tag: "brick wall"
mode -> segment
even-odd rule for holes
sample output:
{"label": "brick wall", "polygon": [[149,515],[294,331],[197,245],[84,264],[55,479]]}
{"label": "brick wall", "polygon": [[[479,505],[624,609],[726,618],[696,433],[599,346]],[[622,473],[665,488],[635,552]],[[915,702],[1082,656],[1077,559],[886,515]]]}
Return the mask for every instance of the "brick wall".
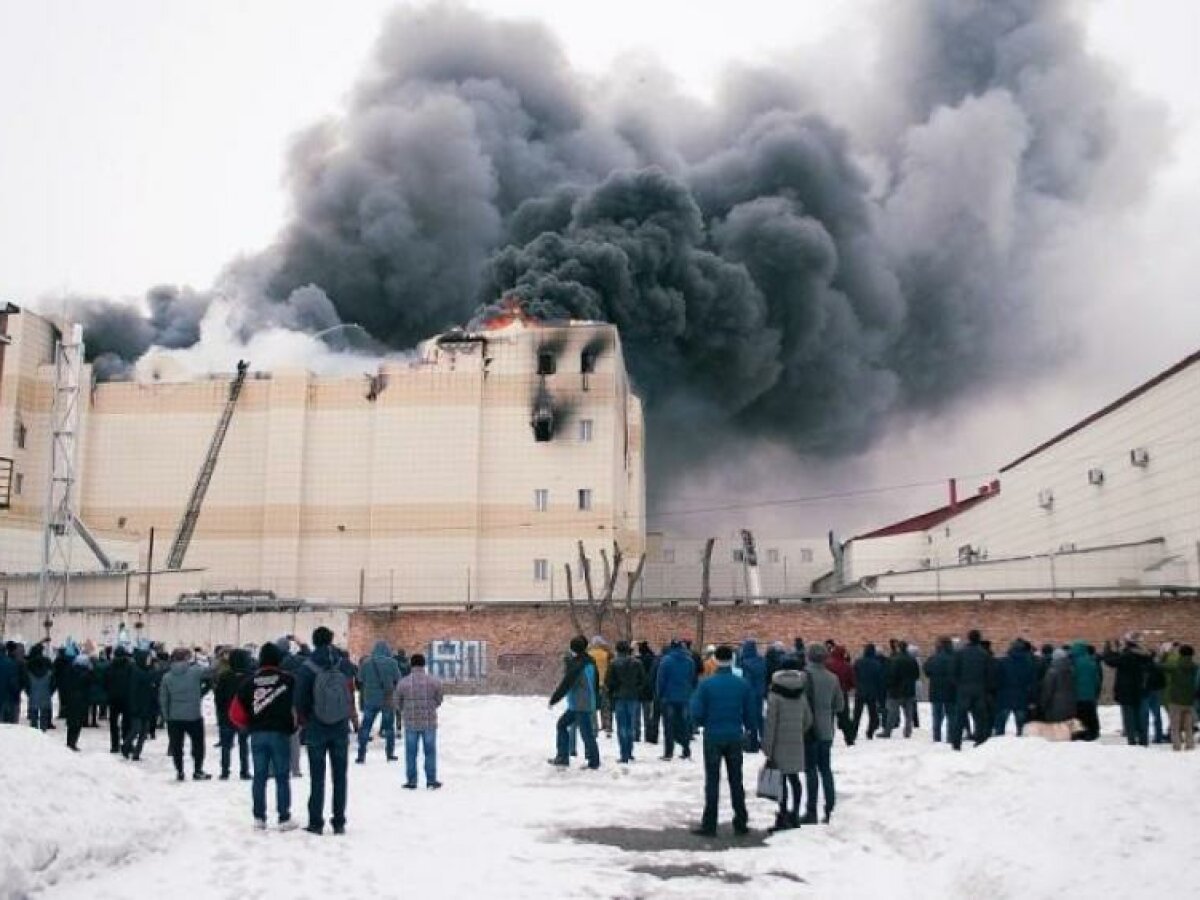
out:
{"label": "brick wall", "polygon": [[[961,635],[974,626],[1002,647],[1019,635],[1036,643],[1061,643],[1081,638],[1097,644],[1132,631],[1144,632],[1147,641],[1181,640],[1200,646],[1200,599],[1010,600],[918,602],[837,602],[809,605],[715,606],[707,612],[705,643],[735,642],[754,637],[760,644],[802,636],[807,640],[835,639],[857,652],[866,641],[884,642],[893,636],[915,642],[927,654],[938,635]],[[553,675],[574,629],[566,607],[493,606],[463,610],[356,612],[350,618],[349,641],[352,651],[361,655],[380,637],[411,652],[425,649],[431,641],[452,639],[486,641],[490,689],[500,691],[540,690]],[[649,641],[656,649],[674,637],[695,638],[697,630],[696,608],[679,606],[637,610],[634,614],[634,639]],[[604,633],[611,641],[623,636],[623,617],[618,613],[607,621]]]}

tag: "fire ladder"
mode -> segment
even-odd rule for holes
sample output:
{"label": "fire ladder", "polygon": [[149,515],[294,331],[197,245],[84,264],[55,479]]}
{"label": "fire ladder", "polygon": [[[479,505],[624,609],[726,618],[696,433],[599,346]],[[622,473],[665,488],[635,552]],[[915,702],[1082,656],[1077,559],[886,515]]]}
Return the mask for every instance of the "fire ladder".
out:
{"label": "fire ladder", "polygon": [[222,446],[230,425],[234,409],[242,389],[249,365],[245,360],[237,363],[237,374],[230,386],[228,398],[190,497],[188,504],[169,552],[167,570],[178,570],[182,568],[183,561],[196,527],[204,499],[217,463]]}

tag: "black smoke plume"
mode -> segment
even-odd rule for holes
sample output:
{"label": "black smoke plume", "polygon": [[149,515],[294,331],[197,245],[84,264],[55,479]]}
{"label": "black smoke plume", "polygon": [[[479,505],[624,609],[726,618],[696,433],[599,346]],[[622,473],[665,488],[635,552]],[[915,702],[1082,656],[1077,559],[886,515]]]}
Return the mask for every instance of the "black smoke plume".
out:
{"label": "black smoke plume", "polygon": [[[404,347],[456,324],[506,295],[540,316],[603,319],[618,324],[634,381],[646,401],[652,486],[728,444],[765,441],[824,456],[862,450],[898,414],[937,409],[989,383],[1039,371],[1060,355],[1059,336],[1037,327],[1041,307],[1057,303],[1060,322],[1076,317],[1085,298],[1049,297],[1039,278],[1039,252],[1078,218],[1123,207],[1139,196],[1158,153],[1162,120],[1086,50],[1082,29],[1065,0],[900,0],[887,6],[877,80],[863,92],[872,114],[839,123],[809,102],[822,88],[784,65],[738,73],[712,106],[682,99],[662,77],[628,78],[591,88],[572,69],[557,41],[536,24],[498,21],[454,5],[402,10],[388,18],[371,64],[340,117],[317,124],[296,139],[288,167],[294,214],[272,247],[231,267],[219,288],[239,301],[243,330],[274,323],[314,331],[339,320],[358,323],[387,346]],[[205,295],[152,292],[147,320],[107,304],[88,312],[89,339],[110,372],[154,344],[179,347],[195,339]]]}

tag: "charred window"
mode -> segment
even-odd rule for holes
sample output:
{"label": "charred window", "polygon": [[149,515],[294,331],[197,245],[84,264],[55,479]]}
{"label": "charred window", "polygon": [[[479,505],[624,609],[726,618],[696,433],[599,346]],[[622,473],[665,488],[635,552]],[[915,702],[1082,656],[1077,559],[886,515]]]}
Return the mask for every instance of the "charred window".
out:
{"label": "charred window", "polygon": [[596,364],[598,355],[595,349],[589,348],[585,348],[581,354],[581,372],[584,374],[590,374],[595,372]]}
{"label": "charred window", "polygon": [[537,374],[541,376],[551,375],[555,374],[556,368],[556,363],[554,353],[547,351],[539,351],[537,361]]}

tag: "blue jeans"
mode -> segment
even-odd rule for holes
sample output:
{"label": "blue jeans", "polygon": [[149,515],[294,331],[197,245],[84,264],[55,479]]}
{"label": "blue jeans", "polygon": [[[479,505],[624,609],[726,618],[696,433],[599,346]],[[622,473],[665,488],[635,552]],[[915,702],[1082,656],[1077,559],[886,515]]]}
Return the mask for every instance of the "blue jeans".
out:
{"label": "blue jeans", "polygon": [[268,778],[273,776],[276,783],[276,805],[280,822],[290,819],[291,792],[290,787],[290,758],[291,736],[280,732],[264,732],[251,732],[250,741],[253,763],[252,802],[254,819],[266,820],[266,786]]}
{"label": "blue jeans", "polygon": [[1148,719],[1153,728],[1153,738],[1155,743],[1161,743],[1165,741],[1162,716],[1161,691],[1150,691],[1143,701],[1144,708],[1143,719]]}
{"label": "blue jeans", "polygon": [[805,768],[807,800],[806,814],[810,819],[816,816],[818,777],[824,795],[826,812],[832,811],[836,800],[835,784],[831,766],[831,756],[832,740],[805,739]]}
{"label": "blue jeans", "polygon": [[618,741],[621,761],[627,761],[632,758],[634,742],[640,714],[640,702],[636,699],[618,699],[615,703],[615,707]]}
{"label": "blue jeans", "polygon": [[384,737],[386,757],[391,760],[395,755],[395,710],[374,706],[368,706],[363,711],[363,715],[358,734],[358,756],[360,760],[365,758],[369,738],[377,715],[382,714],[381,731]]}
{"label": "blue jeans", "polygon": [[599,751],[594,728],[594,714],[590,711],[582,711],[566,710],[556,724],[556,759],[566,762],[568,758],[571,726],[576,726],[584,742],[585,757],[589,767],[598,768],[600,764]]}
{"label": "blue jeans", "polygon": [[306,727],[307,752],[310,770],[310,793],[308,805],[309,829],[318,830],[323,828],[326,764],[328,758],[332,783],[332,810],[331,823],[336,830],[344,828],[347,793],[348,733],[345,725],[329,726],[311,720]]}
{"label": "blue jeans", "polygon": [[417,756],[419,743],[423,748],[426,785],[437,783],[436,765],[437,761],[437,729],[416,730],[410,727],[405,731],[406,779],[408,784],[417,784]]}
{"label": "blue jeans", "polygon": [[711,742],[706,739],[703,744],[705,780],[705,801],[701,824],[704,829],[712,831],[716,829],[719,798],[721,765],[723,761],[727,772],[735,827],[744,827],[748,821],[743,780],[743,753],[742,740]]}
{"label": "blue jeans", "polygon": [[1121,705],[1122,727],[1129,745],[1148,746],[1149,712],[1149,705],[1147,700],[1143,699],[1138,705]]}
{"label": "blue jeans", "polygon": [[675,743],[680,745],[684,756],[690,755],[691,727],[686,713],[687,703],[668,701],[662,704],[663,710],[664,734],[664,755],[667,759],[672,757]]}
{"label": "blue jeans", "polygon": [[994,734],[1001,737],[1005,734],[1009,713],[1013,716],[1018,736],[1022,735],[1027,716],[1027,710],[1022,708],[1011,708],[1005,705],[1000,705],[994,723]]}
{"label": "blue jeans", "polygon": [[933,738],[933,742],[941,742],[943,738],[943,726],[945,726],[946,736],[948,738],[955,707],[954,701],[931,701]]}

